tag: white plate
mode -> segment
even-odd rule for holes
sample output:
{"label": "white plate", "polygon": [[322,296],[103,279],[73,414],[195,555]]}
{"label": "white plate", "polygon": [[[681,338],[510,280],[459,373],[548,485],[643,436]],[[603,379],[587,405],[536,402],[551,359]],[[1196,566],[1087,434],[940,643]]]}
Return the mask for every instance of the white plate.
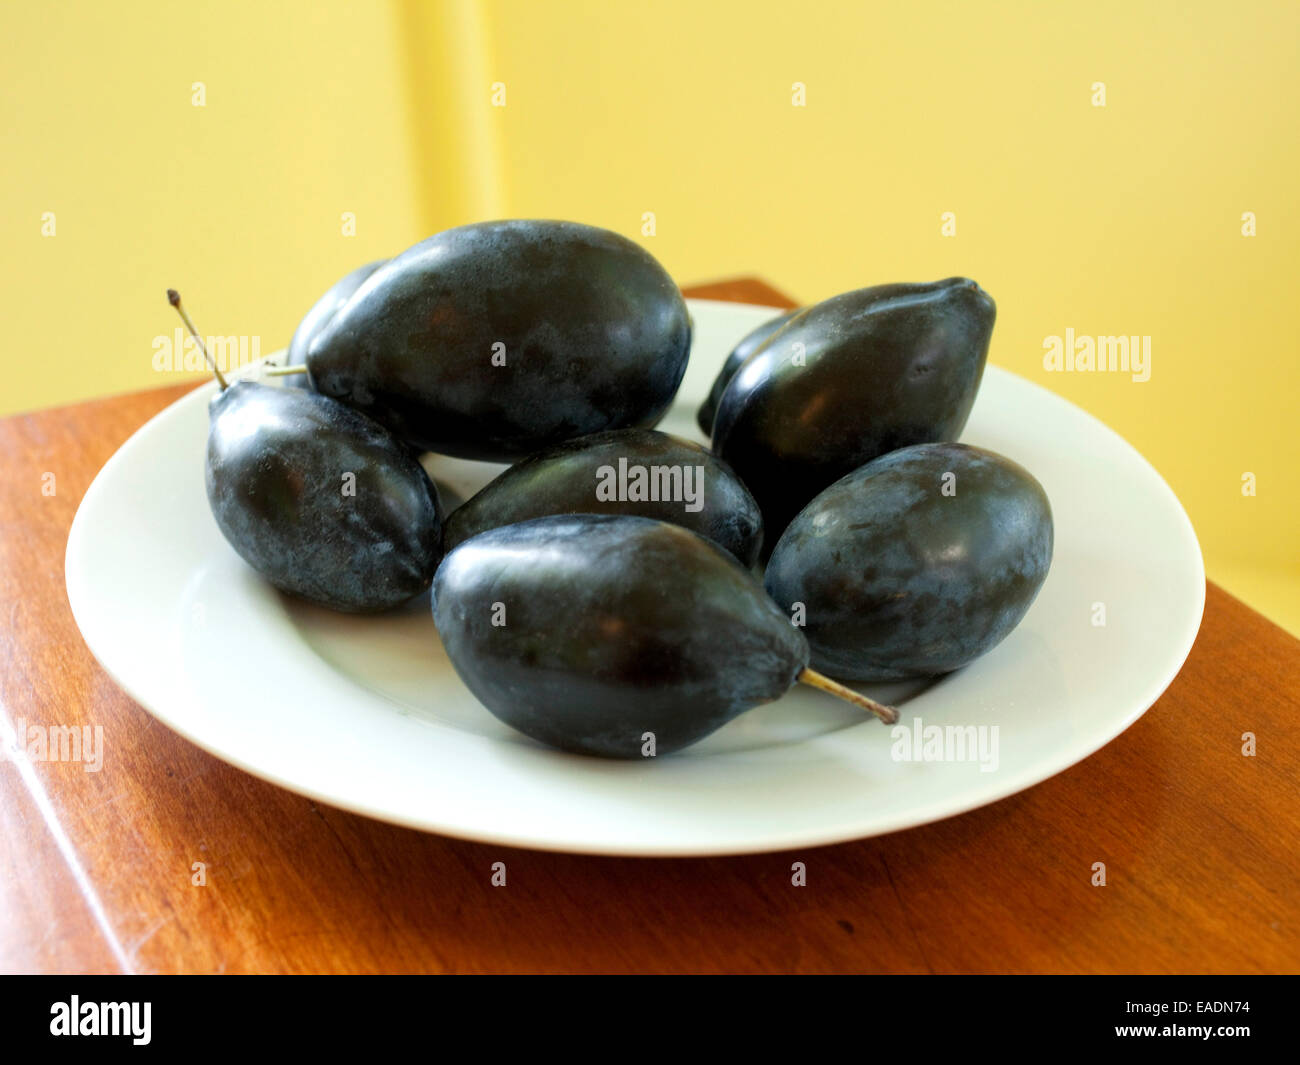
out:
{"label": "white plate", "polygon": [[[189,394],[147,423],[108,462],[88,490],[70,531],[66,560],[67,590],[75,618],[93,654],[121,687],[164,724],[218,757],[267,780],[332,805],[400,824],[462,837],[543,849],[631,855],[693,855],[767,851],[850,840],[933,821],[995,801],[1046,779],[1094,752],[1135,721],[1175,677],[1198,631],[1204,600],[1203,564],[1193,529],[1174,494],[1135,449],[1069,402],[995,367],[989,367],[964,439],[1007,455],[1033,471],[1050,496],[1056,523],[1054,566],[1036,602],[1015,632],[984,658],[935,684],[868,690],[902,702],[905,724],[997,726],[998,762],[991,772],[972,761],[895,761],[892,730],[825,695],[804,689],[742,716],[705,741],[677,755],[628,764],[552,752],[500,724],[463,687],[441,649],[425,597],[393,616],[354,619],[291,601],[264,584],[225,543],[208,510],[203,474],[210,386]],[[696,329],[690,369],[663,429],[697,439],[693,413],[732,344],[773,313],[772,309],[692,300]],[[501,467],[436,458],[428,466],[466,495]]]}

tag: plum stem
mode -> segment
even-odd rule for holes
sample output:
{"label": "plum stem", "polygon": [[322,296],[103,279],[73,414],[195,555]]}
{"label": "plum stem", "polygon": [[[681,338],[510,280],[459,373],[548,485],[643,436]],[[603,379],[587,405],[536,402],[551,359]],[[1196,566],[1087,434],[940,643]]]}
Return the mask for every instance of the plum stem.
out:
{"label": "plum stem", "polygon": [[174,289],[167,289],[168,302],[175,308],[185,324],[190,334],[198,344],[208,364],[214,373],[222,391],[227,389],[228,383],[209,353],[201,337],[195,328],[187,312],[183,307],[179,293]]}
{"label": "plum stem", "polygon": [[263,372],[268,376],[287,376],[308,373],[306,365],[295,365],[282,367],[274,366],[269,366],[265,367]]}
{"label": "plum stem", "polygon": [[828,677],[810,668],[803,668],[795,679],[800,682],[835,696],[861,708],[865,709],[876,715],[883,723],[892,725],[898,721],[899,713],[897,709],[884,705],[840,684]]}

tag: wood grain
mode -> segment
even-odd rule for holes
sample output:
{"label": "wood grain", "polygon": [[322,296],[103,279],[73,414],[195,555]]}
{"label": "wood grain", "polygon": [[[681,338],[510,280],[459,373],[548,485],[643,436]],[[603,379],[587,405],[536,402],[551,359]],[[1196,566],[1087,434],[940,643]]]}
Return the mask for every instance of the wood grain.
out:
{"label": "wood grain", "polygon": [[[91,658],[72,621],[64,591],[63,554],[71,518],[92,476],[133,430],[193,385],[180,385],[0,421],[0,725],[101,725],[107,746],[103,771],[91,774],[75,763],[0,761],[0,970],[25,972],[842,972],[1280,972],[1300,969],[1300,643],[1211,584],[1201,634],[1180,676],[1148,714],[1103,750],[1057,777],[995,805],[927,827],[846,845],[743,858],[672,860],[595,858],[538,853],[424,835],[321,806],[226,766],[168,731],[120,692]],[[692,295],[789,306],[789,301],[758,281],[735,281],[689,290]],[[191,886],[191,863],[207,862],[207,886]],[[491,865],[506,862],[508,886],[490,886]],[[791,886],[793,861],[807,863],[807,887]],[[1243,758],[1241,735],[1256,733],[1258,756]],[[1092,887],[1091,867],[1107,864],[1108,886]],[[42,473],[55,473],[56,495],[41,495]]]}

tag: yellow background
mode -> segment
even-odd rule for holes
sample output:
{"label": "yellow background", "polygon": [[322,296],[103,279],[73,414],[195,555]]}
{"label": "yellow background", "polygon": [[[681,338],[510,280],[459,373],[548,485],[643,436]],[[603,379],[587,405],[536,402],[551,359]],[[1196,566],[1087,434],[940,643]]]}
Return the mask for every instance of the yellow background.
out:
{"label": "yellow background", "polygon": [[[204,333],[260,335],[264,353],[286,344],[296,321],[324,288],[361,261],[393,254],[436,229],[491,216],[562,216],[612,228],[643,242],[682,283],[759,273],[804,302],[877,282],[973,275],[999,302],[991,360],[1063,394],[1116,428],[1161,470],[1190,512],[1212,577],[1300,633],[1300,474],[1296,470],[1300,352],[1296,337],[1300,147],[1300,6],[1294,3],[955,3],[461,2],[7,3],[0,10],[1,277],[4,305],[2,414],[163,383],[151,364],[154,338],[175,329],[162,290],[179,287]],[[1042,370],[1043,338],[1066,331],[1152,336],[1152,380],[1138,385],[1123,375],[1050,375]],[[42,213],[55,212],[57,236],[42,236]],[[1242,496],[1245,471],[1258,476],[1257,497]],[[1245,211],[1257,215],[1257,236],[1241,235]],[[956,236],[940,234],[945,211],[956,213]],[[342,235],[342,213],[356,213],[356,236]],[[193,82],[205,83],[206,107],[192,106]],[[1093,107],[1093,82],[1105,83],[1106,107]],[[656,235],[642,236],[643,213],[655,212]],[[505,107],[491,106],[494,82],[505,84]],[[806,85],[806,107],[792,106],[794,83]]]}

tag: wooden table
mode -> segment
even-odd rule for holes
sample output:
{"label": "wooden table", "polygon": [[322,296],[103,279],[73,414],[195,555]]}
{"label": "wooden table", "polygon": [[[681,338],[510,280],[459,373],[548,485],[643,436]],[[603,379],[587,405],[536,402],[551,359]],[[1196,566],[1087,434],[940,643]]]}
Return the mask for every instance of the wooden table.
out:
{"label": "wooden table", "polygon": [[[319,805],[231,768],[168,731],[117,689],[88,653],[72,620],[64,589],[63,558],[70,521],[94,474],[133,430],[192,386],[186,384],[0,420],[0,730],[12,734],[16,724],[102,725],[109,750],[103,772],[87,773],[77,763],[0,761],[0,970],[28,972],[498,972],[502,971],[1271,972],[1300,970],[1300,643],[1211,583],[1200,636],[1179,678],[1138,723],[1084,763],[1015,797],[934,825],[845,845],[753,857],[679,860],[593,858],[532,852],[420,834]],[[698,287],[690,295],[790,306],[781,294],[753,280]],[[507,862],[508,887],[490,886],[491,865]],[[807,865],[807,887],[790,885],[795,860]],[[1106,862],[1108,886],[1090,885],[1096,861]],[[1240,753],[1245,731],[1257,736],[1257,756]],[[206,886],[191,884],[194,862],[206,862]],[[55,495],[41,494],[45,473],[55,474]]]}

